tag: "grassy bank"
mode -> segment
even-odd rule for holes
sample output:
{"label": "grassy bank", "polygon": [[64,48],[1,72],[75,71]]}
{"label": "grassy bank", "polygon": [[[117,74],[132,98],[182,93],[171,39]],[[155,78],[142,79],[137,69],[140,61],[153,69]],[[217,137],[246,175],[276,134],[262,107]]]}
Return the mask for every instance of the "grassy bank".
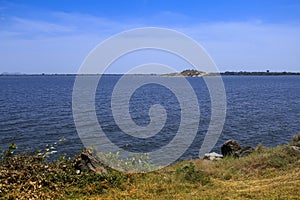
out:
{"label": "grassy bank", "polygon": [[[199,159],[180,162],[174,164],[161,170],[145,174],[123,173],[111,170],[109,174],[101,175],[90,172],[82,172],[79,174],[74,167],[76,159],[63,159],[53,162],[47,162],[43,156],[35,154],[29,155],[16,155],[2,160],[0,166],[0,198],[5,199],[30,199],[139,199],[300,199],[300,153],[284,145],[273,148],[268,148],[260,146],[256,148],[255,152],[246,157],[238,158],[227,157],[222,160],[212,162]],[[300,142],[288,145],[295,145],[300,146]]]}

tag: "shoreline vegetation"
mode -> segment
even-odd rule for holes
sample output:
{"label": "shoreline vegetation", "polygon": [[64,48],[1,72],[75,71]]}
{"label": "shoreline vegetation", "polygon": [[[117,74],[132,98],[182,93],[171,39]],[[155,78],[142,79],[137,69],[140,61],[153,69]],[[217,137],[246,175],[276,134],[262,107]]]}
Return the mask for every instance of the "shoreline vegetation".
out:
{"label": "shoreline vegetation", "polygon": [[[187,69],[177,73],[161,74],[126,74],[129,75],[151,76],[172,77],[192,77],[213,76],[219,75],[224,76],[299,76],[300,72],[284,72],[286,71],[280,72],[272,72],[268,71],[262,72],[256,72],[238,71],[240,72],[232,71],[228,71],[217,73],[209,73],[191,69]],[[75,76],[79,75],[86,76],[100,75],[100,74],[76,74],[71,73],[61,74],[49,74],[45,73],[37,74],[33,74],[13,73],[9,73],[5,72],[0,74],[0,76]],[[125,75],[123,74],[101,74],[106,76]]]}
{"label": "shoreline vegetation", "polygon": [[[162,169],[147,173],[139,173],[121,172],[107,168],[99,173],[88,169],[78,170],[78,163],[84,162],[83,152],[72,159],[63,157],[53,161],[47,161],[46,157],[51,155],[48,150],[14,155],[14,151],[17,147],[14,143],[6,150],[2,150],[2,158],[0,162],[0,199],[299,199],[300,177],[300,133],[293,137],[290,143],[274,147],[266,147],[259,145],[249,154],[238,158],[232,154],[225,155],[223,159],[212,160],[199,159],[180,161]],[[224,143],[235,149],[236,141],[232,141]]]}

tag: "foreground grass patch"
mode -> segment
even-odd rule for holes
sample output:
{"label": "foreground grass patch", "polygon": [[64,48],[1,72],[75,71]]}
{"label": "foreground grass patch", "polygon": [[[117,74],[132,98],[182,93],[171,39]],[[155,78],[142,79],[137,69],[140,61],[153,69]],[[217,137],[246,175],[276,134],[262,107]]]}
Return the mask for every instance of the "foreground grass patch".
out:
{"label": "foreground grass patch", "polygon": [[2,160],[0,164],[0,198],[5,199],[121,199],[300,199],[300,153],[283,146],[273,148],[258,147],[254,153],[246,157],[238,158],[227,157],[222,160],[214,162],[199,159],[179,162],[160,170],[149,173],[140,174],[111,171],[107,174],[100,175],[89,172],[82,172],[78,174],[75,169],[73,159],[64,159],[53,162],[47,162],[42,156],[34,155],[18,155]]}
{"label": "foreground grass patch", "polygon": [[102,195],[92,197],[92,199],[300,199],[300,154],[288,150],[282,146],[274,148],[268,148],[260,147],[251,155],[239,159],[228,157],[222,160],[214,162],[202,160],[200,159],[180,162],[156,172],[145,174],[135,174],[133,182],[127,186],[126,190],[121,191],[117,189],[109,190]]}

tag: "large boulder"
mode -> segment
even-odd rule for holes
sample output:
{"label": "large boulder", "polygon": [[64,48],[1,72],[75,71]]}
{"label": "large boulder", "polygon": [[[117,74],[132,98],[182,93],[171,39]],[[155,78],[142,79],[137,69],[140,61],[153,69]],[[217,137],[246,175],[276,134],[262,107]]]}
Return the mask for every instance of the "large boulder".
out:
{"label": "large boulder", "polygon": [[90,171],[99,174],[107,174],[108,172],[107,168],[109,168],[101,162],[97,158],[90,150],[86,150],[80,154],[80,157],[76,159],[75,169],[77,170],[77,173],[79,173],[82,171]]}
{"label": "large boulder", "polygon": [[224,156],[228,156],[230,155],[235,156],[236,153],[242,149],[241,145],[235,140],[229,140],[227,141],[222,145],[221,150],[223,156],[226,157]]}
{"label": "large boulder", "polygon": [[230,155],[234,157],[243,157],[248,155],[254,152],[256,150],[253,147],[249,146],[247,146],[243,148],[242,147],[236,140],[228,140],[222,145],[221,150],[222,153],[224,157]]}

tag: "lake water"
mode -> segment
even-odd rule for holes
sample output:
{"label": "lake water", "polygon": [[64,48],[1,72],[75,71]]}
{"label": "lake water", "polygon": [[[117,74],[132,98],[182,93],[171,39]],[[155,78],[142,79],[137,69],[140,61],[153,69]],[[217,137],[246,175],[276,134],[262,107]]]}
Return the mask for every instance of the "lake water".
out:
{"label": "lake water", "polygon": [[[56,142],[63,137],[67,139],[57,146],[59,154],[72,155],[80,151],[83,147],[76,130],[72,113],[72,92],[75,76],[46,76],[0,76],[0,147],[7,148],[10,143],[17,143],[19,152],[32,149],[43,149],[46,145]],[[248,145],[255,146],[260,143],[266,146],[273,146],[291,141],[291,136],[300,132],[300,76],[224,76],[223,80],[226,91],[227,105],[226,119],[222,133],[213,151],[220,152],[221,145],[228,139],[237,139],[243,146]],[[116,75],[102,76],[97,92],[95,106],[99,122],[104,131],[108,133],[109,139],[119,146],[133,152],[139,151],[146,152],[151,148],[155,149],[167,144],[174,136],[180,122],[180,110],[178,101],[173,93],[163,86],[156,84],[149,84],[140,88],[132,95],[129,106],[132,119],[138,126],[145,126],[150,122],[149,109],[153,104],[160,104],[166,108],[168,117],[165,126],[160,133],[149,139],[132,140],[128,135],[124,134],[116,124],[113,117],[110,100],[113,89],[121,76]],[[209,124],[211,108],[210,97],[203,78],[187,78],[197,96],[201,114],[198,133],[191,145],[181,158],[184,159],[197,157],[205,134]],[[175,82],[181,78],[171,78]]]}

